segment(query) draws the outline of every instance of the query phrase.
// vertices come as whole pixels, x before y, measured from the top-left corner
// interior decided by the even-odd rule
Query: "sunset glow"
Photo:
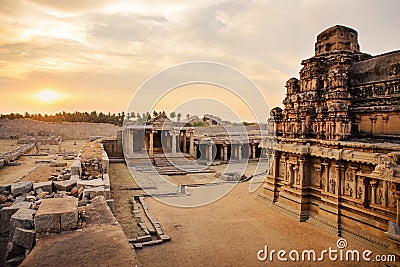
[[[46,89],[42,90],[36,94],[35,93],[36,100],[44,104],[51,104],[57,102],[63,98],[63,95],[53,90],[49,89]]]

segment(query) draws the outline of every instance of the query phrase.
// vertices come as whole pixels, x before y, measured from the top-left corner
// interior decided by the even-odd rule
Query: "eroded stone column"
[[[225,144],[223,146],[223,151],[224,151],[223,155],[223,159],[224,161],[228,161],[228,146],[229,145]]]
[[[243,144],[239,143],[238,148],[238,159],[239,161],[242,160],[242,145]]]
[[[153,157],[153,134],[154,134],[153,130],[151,130],[149,136],[149,156],[152,157]]]
[[[213,159],[213,143],[209,143],[208,146],[208,162],[211,162]]]
[[[177,137],[176,133],[178,133],[174,130],[171,131],[172,141],[172,150],[171,150],[173,155],[177,154],[176,153],[176,146],[177,142],[176,141]]]
[[[193,131],[190,131],[189,147],[189,155],[195,157],[196,157],[196,155],[197,147],[195,151],[194,146],[194,135]]]

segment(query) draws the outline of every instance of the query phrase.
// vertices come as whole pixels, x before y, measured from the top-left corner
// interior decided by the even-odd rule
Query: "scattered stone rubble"
[[[134,196],[132,199],[134,217],[139,220],[139,225],[145,234],[146,235],[131,239],[128,240],[132,245],[133,248],[141,248],[144,246],[148,246],[160,244],[166,241],[170,241],[170,236],[164,233],[159,222],[156,217],[149,212],[147,203],[145,201],[145,197],[141,196]],[[151,225],[152,230],[146,225],[144,216],[146,216]]]
[[[22,155],[26,153],[32,149],[35,145],[36,144],[25,144],[20,146],[19,146],[12,151],[1,154],[0,155],[0,168],[1,168],[8,165],[15,165],[15,161]]]
[[[82,150],[70,169],[64,168],[58,173],[51,176],[48,181],[35,183],[28,181],[22,181],[5,185],[0,185],[0,243],[6,244],[4,256],[0,252],[0,267],[4,262],[6,266],[18,266],[30,252],[37,239],[50,233],[57,233],[74,230],[80,227],[78,209],[89,204],[91,199],[102,195],[113,212],[113,201],[110,197],[110,182],[108,172],[108,158],[101,144],[96,141],[95,150],[102,156],[93,160],[89,160]],[[89,147],[94,145],[88,142]],[[3,249],[0,244],[0,251]],[[86,159],[81,162],[81,158]]]

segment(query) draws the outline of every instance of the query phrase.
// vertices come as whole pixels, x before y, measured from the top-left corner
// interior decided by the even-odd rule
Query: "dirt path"
[[[133,238],[144,235],[136,220],[133,215],[132,210],[133,209],[132,202],[132,197],[138,194],[142,194],[143,192],[139,190],[129,190],[138,187],[137,185],[131,176],[129,171],[125,164],[121,163],[114,163],[109,165],[109,172],[111,187],[111,197],[114,199],[115,215],[125,234],[127,238]]]
[[[256,198],[257,193],[249,194],[248,189],[248,182],[237,185],[228,195],[213,203],[199,208],[182,208],[165,205],[153,199],[147,198],[150,210],[158,219],[166,233],[172,237],[171,242],[159,246],[149,247],[136,251],[144,266],[288,266],[311,265],[308,263],[278,262],[277,258],[272,262],[260,262],[257,258],[257,252],[268,245],[269,249],[279,250],[284,249],[288,251],[295,249],[301,251],[305,249],[314,249],[319,253],[324,249],[337,248],[336,243],[338,239],[334,231],[328,231],[311,223],[300,223],[297,219],[271,207],[267,203]],[[371,249],[368,245],[358,240],[348,239],[348,249]],[[331,261],[315,263],[314,266],[333,266]],[[361,264],[350,263],[345,266],[356,266]],[[345,264],[342,262],[336,262],[335,266]]]

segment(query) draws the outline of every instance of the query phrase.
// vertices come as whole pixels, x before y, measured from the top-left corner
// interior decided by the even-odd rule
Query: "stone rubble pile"
[[[103,195],[112,212],[114,210],[113,201],[110,197],[110,181],[108,173],[104,171],[108,169],[108,158],[106,153],[104,153],[101,161],[85,161],[85,168],[99,169],[99,175],[90,179],[81,179],[86,178],[83,174],[83,165],[78,157],[70,168],[61,168],[59,173],[55,173],[50,177],[49,181],[33,183],[30,181],[20,181],[12,184],[0,185],[0,242],[6,242],[5,255],[0,255],[0,266],[3,266],[2,262],[7,266],[18,266],[29,253],[35,244],[36,239],[51,233],[58,233],[76,229],[79,225],[78,220],[79,216],[78,209],[89,204],[91,199]]]

